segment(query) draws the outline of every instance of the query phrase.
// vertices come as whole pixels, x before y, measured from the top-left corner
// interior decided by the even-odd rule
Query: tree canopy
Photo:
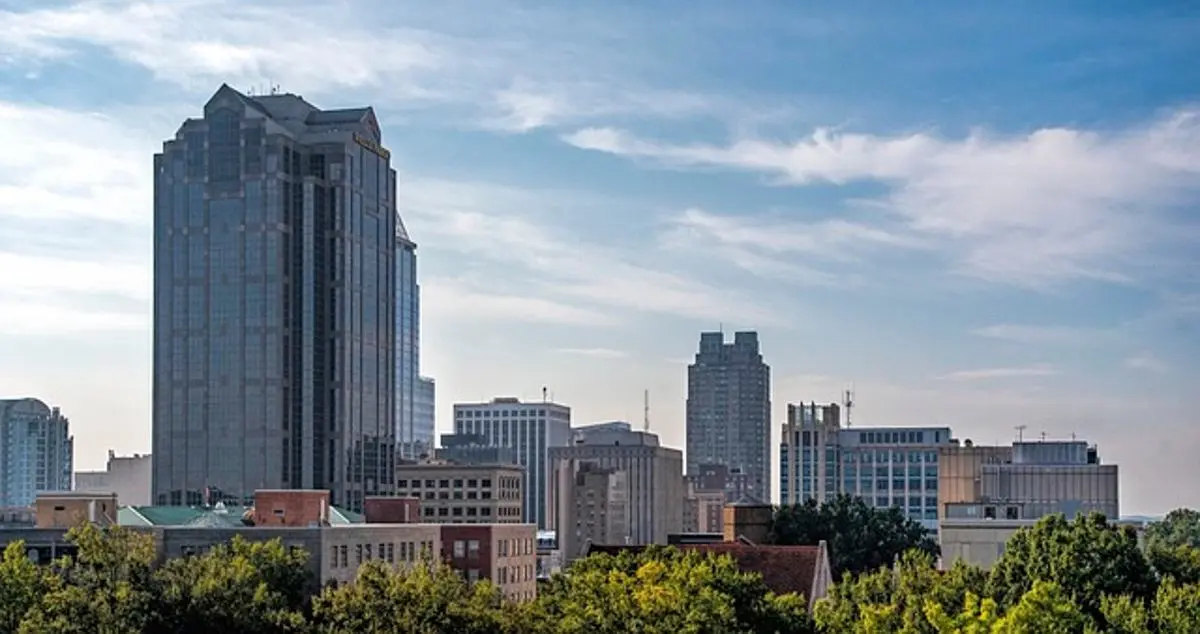
[[[906,634],[1194,634],[1200,631],[1200,583],[1189,577],[1200,552],[1185,538],[1153,542],[1143,553],[1133,532],[1094,515],[1070,521],[1054,515],[1016,533],[990,572],[960,562],[938,571],[934,555],[918,545],[875,567],[848,571],[816,604],[810,617],[807,597],[772,594],[757,574],[742,572],[732,558],[664,547],[584,558],[541,586],[537,600],[511,603],[488,581],[471,583],[443,563],[428,559],[404,568],[373,560],[361,566],[354,583],[317,589],[305,555],[278,542],[233,541],[196,556],[157,563],[151,536],[128,529],[81,526],[68,534],[78,553],[42,568],[30,562],[21,543],[10,544],[0,558],[0,634],[247,633],[337,634],[357,632],[544,634],[719,634],[868,634],[894,632]],[[855,504],[845,504],[828,522],[839,526],[837,517],[863,517]],[[843,536],[843,552],[858,553],[867,548]],[[873,530],[861,529],[859,539],[876,540]]]
[[[796,544],[811,545],[823,540],[827,543],[834,572],[837,577],[846,572],[857,574],[893,564],[905,551],[916,549],[936,557],[939,549],[935,536],[897,507],[882,509],[872,507],[860,498],[846,495],[840,495],[829,502],[820,503],[810,499],[804,504],[778,507],[774,515],[771,527],[771,539],[773,543],[787,545]]]

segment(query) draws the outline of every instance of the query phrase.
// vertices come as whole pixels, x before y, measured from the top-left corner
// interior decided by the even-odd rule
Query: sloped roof
[[[171,506],[126,506],[118,509],[118,524],[125,526],[192,527],[203,528],[224,528],[245,526],[242,520],[244,514],[253,508],[241,506],[226,506],[222,509],[199,507]],[[345,525],[364,523],[363,515],[345,509],[330,507],[330,525]]]
[[[702,544],[681,544],[675,547],[682,551],[694,551],[716,555],[728,555],[733,558],[742,572],[760,574],[766,586],[777,594],[797,593],[808,599],[812,599],[812,591],[822,552],[820,546],[751,545],[737,542]],[[601,553],[616,555],[622,552],[638,553],[644,550],[645,546],[615,546],[591,545],[586,554]]]

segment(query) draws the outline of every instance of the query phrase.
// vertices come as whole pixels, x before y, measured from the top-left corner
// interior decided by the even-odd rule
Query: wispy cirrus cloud
[[[502,267],[480,267],[481,277],[501,275],[508,281],[521,280],[524,292],[572,304],[695,319],[728,320],[733,311],[744,321],[766,324],[778,322],[778,315],[740,290],[717,287],[656,257],[652,249],[601,245],[542,221],[530,210],[541,210],[544,218],[558,208],[617,205],[616,201],[594,201],[587,193],[526,190],[476,183],[456,183],[406,176],[406,203],[402,213],[439,250],[452,250],[479,262],[492,262]]]
[[[1130,357],[1125,360],[1124,365],[1128,368],[1158,374],[1164,374],[1168,372],[1170,368],[1168,364],[1149,352],[1144,352]]]
[[[1058,375],[1059,371],[1055,368],[1047,364],[1035,364],[1023,366],[997,367],[973,369],[954,371],[943,375],[941,379],[956,381],[975,381],[1037,377],[1046,377]]]
[[[614,128],[586,128],[564,136],[564,141],[579,148],[650,161],[673,168],[724,168],[772,175],[780,185],[879,183],[889,192],[870,201],[886,219],[902,222],[909,230],[941,242],[942,249],[955,254],[968,274],[995,281],[1037,287],[1078,280],[1122,282],[1153,275],[1164,262],[1158,254],[1196,238],[1200,224],[1178,210],[1200,174],[1200,110],[1184,110],[1141,126],[1105,132],[1057,128],[1040,129],[1024,135],[1000,136],[977,132],[964,139],[946,139],[930,133],[885,136],[821,129],[792,144],[746,138],[727,145],[666,143],[645,140]],[[1185,251],[1180,257],[1195,259]]]
[[[607,348],[560,348],[555,350],[555,352],[562,354],[600,359],[623,359],[628,357],[629,353],[622,350]]]
[[[1113,330],[1060,326],[1009,324],[994,324],[971,331],[976,335],[987,338],[1022,344],[1047,345],[1081,345],[1101,342],[1111,339],[1115,334]]]
[[[366,101],[386,101],[389,110],[437,109],[446,119],[498,131],[520,133],[540,128],[635,116],[643,118],[748,117],[753,114],[736,101],[690,91],[650,87],[637,80],[637,53],[622,55],[605,43],[626,39],[615,17],[596,14],[585,20],[550,6],[511,13],[492,12],[485,18],[474,18],[470,3],[388,3],[387,10],[349,11],[342,3],[251,3],[234,0],[181,0],[164,4],[139,0],[85,0],[22,12],[0,10],[0,60],[36,76],[43,65],[74,62],[99,51],[190,93],[206,93],[223,81],[243,90],[279,85],[284,90],[314,97],[339,97],[350,91]],[[287,33],[288,37],[264,38],[263,33]],[[373,20],[364,22],[360,15],[369,11]]]

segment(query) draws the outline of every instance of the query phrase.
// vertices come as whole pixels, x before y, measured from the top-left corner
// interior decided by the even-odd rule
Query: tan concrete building
[[[684,487],[683,482],[683,455],[679,450],[660,446],[657,434],[631,430],[627,423],[607,423],[593,427],[575,428],[577,443],[569,447],[553,447],[549,450],[552,473],[567,461],[590,462],[600,467],[625,473],[630,544],[668,544],[668,535],[681,532],[683,524]],[[552,510],[558,510],[556,486],[551,488]]]
[[[135,454],[131,456],[118,456],[110,449],[105,470],[101,471],[77,471],[74,475],[74,490],[81,492],[114,492],[123,505],[136,506],[151,505],[152,456],[148,454]]]
[[[941,550],[941,567],[947,569],[960,559],[969,564],[988,569],[1004,554],[1008,540],[1020,529],[1033,526],[1039,520],[1025,515],[1027,510],[1024,505],[1012,503],[962,503],[947,505],[947,517],[940,522],[939,543]],[[1139,544],[1144,547],[1144,523],[1116,520],[1116,524],[1132,526],[1138,532]]]
[[[117,524],[118,504],[119,500],[114,493],[45,492],[38,495],[34,504],[36,528],[70,527],[86,522],[101,525]]]
[[[484,465],[464,464],[442,460],[419,462],[404,462],[397,467],[397,495],[419,498],[423,522],[465,524],[522,523],[522,516],[524,468],[516,465]]]
[[[982,499],[983,490],[981,473],[983,465],[1003,464],[1012,462],[1012,446],[976,446],[968,439],[963,445],[941,447],[938,452],[938,520],[944,519],[946,504],[974,502]]]
[[[625,473],[614,469],[601,467],[592,462],[560,459],[554,462],[554,478],[557,506],[555,515],[559,522],[556,533],[564,563],[569,563],[582,554],[586,544],[620,545],[632,542],[628,517],[629,507],[627,477]]]

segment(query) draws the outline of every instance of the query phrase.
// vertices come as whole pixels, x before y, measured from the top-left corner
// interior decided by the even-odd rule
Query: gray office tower
[[[718,464],[727,466],[731,472],[744,474],[745,489],[736,494],[769,503],[771,493],[770,388],[770,371],[760,352],[757,332],[736,332],[732,344],[725,343],[723,332],[701,332],[699,350],[688,370],[688,392],[686,408],[686,458],[688,475],[696,474],[701,464]]]
[[[329,489],[332,503],[359,510],[366,495],[395,493],[395,446],[396,242],[401,229],[396,209],[396,178],[372,108],[321,110],[293,93],[247,96],[223,85],[205,105],[203,119],[188,119],[155,157],[153,401],[153,496],[156,504],[182,505],[251,500],[256,489]]]

